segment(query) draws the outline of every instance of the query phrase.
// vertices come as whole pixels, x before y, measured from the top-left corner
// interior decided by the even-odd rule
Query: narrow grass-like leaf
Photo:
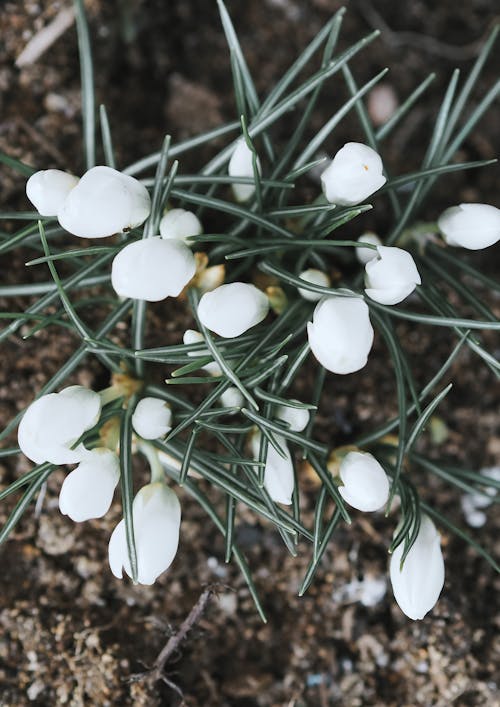
[[[93,68],[93,64],[90,39],[85,9],[84,0],[74,0],[75,13],[78,39],[79,57],[81,80],[82,108],[84,153],[87,170],[95,166],[95,101]]]

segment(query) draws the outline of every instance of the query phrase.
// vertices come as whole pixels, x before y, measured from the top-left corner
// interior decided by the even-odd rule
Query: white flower
[[[292,495],[294,488],[294,471],[293,464],[289,449],[285,438],[282,435],[274,433],[274,438],[286,457],[282,457],[272,445],[268,443],[265,463],[264,486],[273,501],[286,505],[290,505],[292,501]],[[253,458],[258,461],[260,447],[261,433],[257,431],[252,434],[251,443]]]
[[[239,138],[228,165],[228,174],[232,177],[243,177],[254,178],[253,163],[253,155],[244,138]],[[234,183],[232,187],[236,200],[242,202],[248,200],[254,192],[255,186],[248,184],[242,184]],[[257,168],[260,175],[261,169],[259,159],[257,157]]]
[[[153,302],[162,300],[169,296],[177,297],[194,275],[196,268],[194,256],[190,249],[181,241],[169,239],[165,240],[160,237],[153,237],[140,240],[126,245],[115,257],[112,264],[112,272],[111,277],[112,285],[118,295]]]
[[[310,283],[324,287],[329,287],[331,283],[328,275],[320,270],[314,269],[308,269],[300,273],[299,278],[304,280]],[[320,293],[298,287],[299,294],[305,299],[309,301],[319,301],[324,295]]]
[[[102,238],[134,228],[143,223],[150,214],[151,204],[147,189],[137,180],[105,165],[92,168],[85,173],[78,183],[69,193],[57,214],[60,225],[74,235],[86,238]]]
[[[114,492],[120,476],[120,467],[118,455],[106,448],[97,448],[86,452],[78,467],[71,472],[64,480],[59,497],[59,506],[61,513],[68,515],[74,522],[80,522],[104,516],[110,508]]]
[[[269,308],[269,301],[265,294],[253,285],[239,282],[223,285],[210,292],[205,293],[200,300],[198,307],[198,315],[200,320],[207,328],[225,338],[237,337],[263,320],[267,315]]]
[[[322,187],[326,198],[330,203],[349,206],[359,204],[383,186],[387,180],[382,173],[383,169],[382,160],[377,152],[368,146],[360,143],[349,142],[338,151],[330,165],[321,176]]]
[[[278,419],[288,423],[291,431],[298,432],[303,431],[309,422],[310,416],[309,410],[304,408],[298,408],[286,405],[282,405],[277,408],[276,415]],[[291,401],[295,403],[299,401]]]
[[[356,256],[358,260],[362,265],[366,265],[371,260],[377,257],[377,250],[363,247],[356,247],[355,250]],[[367,232],[358,238],[358,242],[366,243],[377,246],[382,245],[380,238],[375,233]]]
[[[203,230],[201,222],[193,212],[179,208],[175,208],[168,211],[162,218],[159,225],[159,229],[161,237],[167,239],[179,239],[189,244],[189,240],[192,236],[196,236],[201,234]]]
[[[415,620],[423,618],[433,607],[438,599],[444,583],[445,569],[440,544],[440,536],[431,520],[426,516],[422,516],[420,528],[417,538],[406,558],[402,570],[400,566],[401,560],[404,549],[404,543],[399,544],[390,558],[390,576],[395,599],[403,612],[410,618]]]
[[[184,332],[183,339],[184,344],[188,345],[205,342],[202,334],[195,330],[189,329]],[[202,366],[202,369],[206,371],[211,375],[215,377],[221,376],[222,372],[219,366],[214,360]],[[207,348],[201,350],[188,352],[188,356],[195,357],[201,357],[212,356]]]
[[[20,423],[18,431],[18,442],[22,452],[30,459],[38,464],[48,462],[55,464],[70,464],[79,462],[86,451],[82,444],[75,449],[70,449],[84,432],[93,427],[99,418],[101,407],[101,400],[98,394],[81,386],[70,386],[58,393],[47,394],[34,401],[27,409]]]
[[[143,486],[134,498],[132,511],[138,571],[137,577],[139,584],[152,585],[161,573],[167,570],[174,558],[178,547],[181,511],[177,495],[161,481]],[[112,573],[118,578],[123,578],[123,568],[131,578],[132,572],[129,561],[125,525],[123,518],[115,528],[109,541],[109,562]]]
[[[244,398],[242,394],[239,389],[234,386],[230,386],[223,392],[219,399],[221,406],[227,408],[239,408],[243,407]]]
[[[484,494],[477,491],[463,494],[461,498],[461,504],[463,513],[468,524],[472,527],[477,528],[481,527],[486,523],[487,517],[483,510],[493,503],[493,497],[498,493],[498,489],[492,486],[486,484],[487,479],[492,479],[496,481],[500,481],[500,466],[481,468],[477,479],[478,483],[483,476],[485,481],[481,484]]]
[[[478,203],[461,203],[463,204],[446,209],[438,220],[438,226],[449,246],[458,246],[472,250],[476,250],[488,247],[500,240],[500,209],[490,205]]]
[[[313,316],[313,321],[308,323],[307,328],[309,344],[316,359],[329,371],[340,374],[348,374],[359,370],[366,365],[368,355],[372,346],[374,334],[370,321],[368,306],[361,298],[345,296],[326,297],[317,304]]]
[[[387,305],[393,305],[401,302],[414,290],[416,286],[421,284],[421,279],[414,260],[410,253],[397,247],[377,246],[378,256],[365,264],[365,291],[368,296],[375,301]]]
[[[132,416],[132,425],[136,433],[145,440],[152,440],[164,437],[171,428],[172,416],[171,408],[168,403],[160,399],[152,397],[145,397],[140,400],[137,405]]]
[[[35,207],[41,216],[57,216],[58,213],[70,191],[78,184],[79,179],[71,174],[55,169],[49,169],[36,172],[28,179],[26,186],[26,193],[28,198]]]
[[[340,465],[339,474],[343,485],[339,487],[340,494],[349,505],[361,511],[368,512],[376,511],[386,505],[389,495],[389,483],[386,473],[380,464],[371,454],[352,451],[343,458]]]

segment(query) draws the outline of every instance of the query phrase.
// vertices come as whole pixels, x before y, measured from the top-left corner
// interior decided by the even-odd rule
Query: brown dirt
[[[176,705],[179,699],[163,685],[153,689],[126,679],[152,662],[170,634],[185,618],[205,583],[219,582],[225,586],[168,668],[168,676],[182,688],[188,705],[247,707],[289,705],[499,706],[498,671],[500,651],[499,578],[469,547],[451,535],[444,533],[447,578],[442,597],[432,615],[417,623],[406,620],[392,600],[390,587],[375,607],[367,607],[347,595],[346,585],[360,579],[385,580],[392,519],[356,516],[352,528],[339,530],[306,597],[295,596],[308,561],[308,547],[301,545],[298,559],[287,557],[277,534],[243,509],[239,520],[238,543],[248,556],[270,622],[265,627],[259,620],[238,569],[223,564],[223,542],[196,504],[180,492],[184,516],[179,554],[170,571],[151,589],[114,580],[107,567],[107,539],[119,515],[118,503],[105,519],[76,526],[57,512],[57,495],[63,474],[52,475],[39,517],[29,510],[2,552],[2,591],[0,595],[0,704],[4,707],[23,705]],[[98,99],[107,105],[120,165],[157,150],[166,131],[178,139],[234,118],[227,54],[215,4],[193,0],[165,3],[158,0],[108,3],[92,0],[88,4],[94,43]],[[387,82],[401,99],[432,70],[439,72],[435,85],[408,125],[397,130],[385,156],[395,173],[413,170],[421,157],[420,139],[436,109],[452,67],[465,68],[496,13],[494,1],[436,2],[351,2],[341,43],[345,48],[369,29],[374,6],[396,34],[384,34],[354,64],[358,81],[365,81],[386,65],[392,67]],[[79,85],[74,28],[68,30],[37,63],[18,72],[12,64],[29,37],[55,16],[63,3],[4,2],[0,10],[0,148],[36,166],[80,169]],[[228,2],[259,91],[267,89],[339,4],[333,0]],[[475,468],[494,463],[500,456],[498,397],[489,377],[466,352],[449,374],[456,384],[441,413],[450,431],[445,451],[449,457]],[[382,345],[378,344],[369,365],[355,382],[328,376],[318,427],[319,438],[340,444],[395,410],[394,392]],[[0,422],[25,406],[75,344],[67,335],[48,331],[25,343],[13,338],[2,351],[0,374]],[[429,220],[453,199],[498,201],[498,170],[491,169],[451,177],[440,182],[429,208]],[[407,325],[400,328],[421,384],[446,346],[446,331],[415,330]],[[459,159],[492,158],[498,126],[492,111],[465,145]],[[428,477],[419,488],[457,523],[463,523],[457,494]],[[0,189],[5,208],[26,208],[22,179],[2,167]],[[490,508],[488,525],[470,533],[498,557],[500,520]],[[336,83],[324,93],[313,130],[337,108]],[[25,260],[19,254],[13,262],[0,261],[1,282],[15,282]],[[362,135],[352,119],[343,122],[329,149]],[[93,364],[82,368],[75,379],[86,384],[102,383],[102,370]],[[30,468],[22,457],[11,467],[0,463],[1,479],[7,480]],[[478,97],[497,78],[493,61],[478,87]],[[172,316],[162,335],[174,341],[182,325]],[[312,495],[303,493],[304,520],[311,523]],[[127,41],[125,7],[132,9],[134,36]],[[204,151],[181,166],[187,172],[205,159]],[[492,271],[495,264],[487,258],[483,267]],[[367,215],[364,225],[373,225],[374,215]],[[498,299],[489,304],[500,315]],[[9,504],[1,504],[2,523]]]

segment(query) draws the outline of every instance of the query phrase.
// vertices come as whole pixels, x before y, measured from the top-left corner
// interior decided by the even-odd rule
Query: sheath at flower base
[[[181,516],[181,508],[176,494],[162,482],[155,482],[142,487],[134,498],[132,510],[138,573],[137,578],[139,584],[150,585],[171,565],[177,551]],[[125,524],[123,518],[115,528],[110,539],[108,551],[111,571],[118,578],[123,578],[123,569],[132,578],[132,573],[128,553]]]
[[[445,571],[443,558],[440,545],[440,536],[430,518],[423,514],[418,535],[405,560],[401,570],[401,560],[404,549],[404,543],[400,544],[393,552],[390,562],[390,575],[394,596],[401,610],[410,618],[414,620],[422,619],[436,604],[444,584]]]
[[[70,191],[78,184],[79,179],[73,175],[56,169],[49,169],[36,172],[28,179],[26,186],[26,193],[28,198],[35,207],[41,216],[50,217],[58,216],[57,215]]]
[[[81,386],[70,386],[57,393],[47,394],[34,401],[25,412],[18,429],[18,442],[21,450],[26,456],[37,464],[48,462],[55,464],[71,464],[80,462],[86,451],[81,443],[76,449],[71,449],[84,432],[92,428],[98,421],[101,409],[101,398],[97,393]]]
[[[106,448],[97,448],[86,452],[78,467],[71,472],[64,480],[59,497],[59,506],[61,513],[68,515],[75,523],[102,517],[106,514],[111,505],[115,489],[120,477],[120,467],[118,455]]]
[[[349,142],[339,150],[328,167],[321,176],[323,193],[328,201],[337,205],[350,206],[361,203],[384,185],[386,180],[383,174],[383,163],[378,153],[368,146],[361,143]]]
[[[148,440],[152,440],[164,437],[171,428],[172,416],[171,408],[168,403],[160,399],[152,397],[145,397],[139,401],[132,416],[132,425],[135,432],[144,439]]]
[[[377,257],[377,250],[375,249],[363,247],[356,247],[355,250],[357,260],[363,265],[366,265],[368,262]],[[380,238],[375,233],[367,232],[357,239],[357,243],[367,243],[371,245],[378,246],[382,245]]]
[[[243,138],[239,138],[228,165],[228,174],[232,177],[239,177],[254,178],[253,161],[253,154]],[[247,201],[253,194],[255,190],[254,185],[248,184],[242,184],[234,183],[232,186],[233,192],[237,201],[242,202]],[[257,169],[260,175],[261,171],[259,159],[257,157]]]
[[[308,409],[304,408],[299,408],[286,405],[282,405],[277,408],[276,415],[278,419],[288,423],[291,431],[299,432],[304,430],[309,422],[310,418],[310,413]]]
[[[473,250],[483,249],[492,245],[500,240],[500,209],[490,205],[478,203],[461,203],[463,204],[446,209],[438,220],[438,226],[448,245],[461,247]]]
[[[170,296],[174,297],[178,296],[194,275],[196,269],[195,260],[192,252],[183,242],[171,239],[165,240],[158,236],[140,240],[126,245],[115,257],[112,264],[111,282],[116,293],[121,296],[153,302],[160,301]]]
[[[331,284],[329,276],[325,273],[316,269],[309,269],[300,273],[299,278],[305,280],[310,283],[324,287],[330,287]],[[319,301],[324,295],[324,294],[301,288],[298,288],[298,292],[302,298],[308,301]]]
[[[343,485],[339,487],[339,492],[345,501],[352,507],[364,512],[373,512],[385,506],[389,497],[389,483],[386,473],[380,464],[371,454],[353,451],[348,453],[341,461],[339,473]]]
[[[97,166],[86,172],[75,187],[69,193],[58,213],[58,219],[61,226],[73,235],[85,238],[102,238],[134,228],[143,223],[150,214],[151,203],[148,191],[139,181],[114,169],[104,166]]]
[[[201,234],[203,230],[201,222],[194,213],[180,208],[168,210],[162,218],[159,225],[160,236],[165,239],[177,239],[183,241],[189,245],[190,238]]]
[[[371,299],[385,305],[392,305],[402,302],[422,281],[413,258],[409,252],[396,247],[378,246],[377,250],[378,256],[370,260],[365,267],[365,292]]]
[[[198,316],[201,322],[210,330],[225,338],[237,337],[259,323],[266,317],[269,310],[269,301],[266,295],[254,286],[250,284],[238,282],[223,285],[210,292],[204,293],[198,305]]]
[[[292,496],[294,488],[294,471],[293,464],[288,446],[286,440],[282,435],[275,433],[274,438],[276,442],[285,454],[283,458],[272,445],[268,443],[265,463],[264,482],[264,486],[273,502],[289,505],[292,503]],[[260,447],[261,433],[257,431],[252,434],[251,443],[253,458],[258,461]]]
[[[374,332],[370,322],[368,306],[361,298],[352,296],[334,296],[325,298],[318,303],[313,314],[313,321],[308,323],[307,327],[308,339],[313,355],[328,371],[339,374],[348,374],[358,371],[366,365],[368,356],[373,343]]]

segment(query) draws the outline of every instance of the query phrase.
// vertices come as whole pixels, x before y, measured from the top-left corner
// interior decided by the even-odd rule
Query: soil
[[[222,537],[207,522],[203,511],[181,491],[183,518],[180,549],[172,568],[151,588],[114,580],[107,566],[107,539],[119,516],[119,504],[102,520],[76,525],[58,513],[57,496],[63,473],[52,474],[43,503],[28,511],[3,549],[0,606],[0,703],[3,707],[26,705],[178,705],[180,697],[167,686],[129,679],[152,663],[170,635],[178,629],[207,583],[219,583],[218,594],[165,669],[190,706],[241,707],[356,705],[500,706],[498,679],[500,648],[499,577],[470,547],[450,533],[443,533],[447,577],[442,596],[434,611],[421,622],[411,622],[397,609],[387,582],[387,548],[394,522],[381,514],[355,515],[352,528],[340,527],[306,596],[298,599],[297,592],[308,563],[309,547],[300,545],[298,558],[288,556],[275,531],[244,509],[239,519],[237,541],[248,558],[269,622],[264,626],[257,615],[244,582],[234,565],[225,565]],[[165,131],[178,140],[235,118],[228,55],[215,1],[91,0],[87,4],[95,56],[97,97],[107,105],[119,166],[159,149]],[[422,141],[453,68],[468,69],[499,9],[493,0],[388,2],[350,2],[340,43],[344,49],[381,22],[385,31],[352,65],[360,84],[386,66],[392,67],[384,86],[401,101],[432,69],[437,79],[411,118],[389,139],[384,159],[394,173],[412,172],[422,159]],[[29,39],[59,13],[63,2],[3,2],[0,11],[0,149],[38,167],[82,170],[76,33],[73,26],[35,63],[18,70],[13,63]],[[233,0],[227,3],[259,92],[266,92],[340,4],[332,0]],[[444,452],[450,459],[475,469],[500,463],[498,393],[489,374],[465,351],[449,374],[455,387],[439,412],[449,431]],[[378,343],[368,366],[355,381],[328,375],[317,425],[318,438],[339,445],[395,412],[396,401],[383,347]],[[2,347],[0,373],[0,426],[26,405],[76,344],[61,331],[42,332],[25,342],[16,337]],[[424,218],[431,221],[445,205],[465,200],[498,204],[498,168],[456,174],[439,182]],[[446,332],[402,325],[399,329],[421,385],[449,346]],[[461,150],[460,161],[493,158],[498,145],[498,115],[493,108]],[[419,484],[422,493],[459,525],[464,525],[459,494],[430,476]],[[0,186],[3,209],[27,208],[23,179],[2,166]],[[468,532],[498,558],[500,518],[492,507],[485,526]],[[341,98],[334,82],[325,90],[310,130],[314,131],[334,112]],[[1,284],[25,280],[23,253],[0,263]],[[347,140],[363,139],[353,115],[342,123],[327,147],[333,152]],[[172,313],[162,331],[162,343],[178,341],[187,315]],[[0,465],[2,485],[30,468],[23,457]],[[86,364],[73,379],[87,385],[104,385],[98,364]],[[496,81],[498,62],[490,61],[477,87],[476,100]],[[311,525],[314,494],[305,489],[302,499],[304,522]],[[208,159],[205,149],[181,164],[186,173]],[[476,262],[493,275],[494,258],[477,255]],[[500,301],[492,297],[490,307],[500,317]],[[363,226],[375,226],[375,215],[367,214]],[[1,503],[2,524],[12,505]],[[499,348],[491,335],[489,349]],[[223,510],[223,500],[210,496]]]

